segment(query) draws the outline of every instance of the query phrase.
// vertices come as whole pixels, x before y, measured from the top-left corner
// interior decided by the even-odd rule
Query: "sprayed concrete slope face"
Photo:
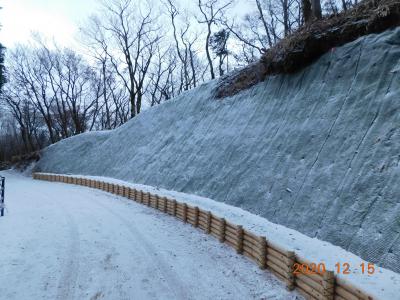
[[[216,83],[212,82],[191,91],[172,101],[151,109],[116,130],[103,133],[88,133],[62,141],[46,149],[36,168],[42,171],[107,176],[183,192],[196,194],[232,204],[261,215],[272,221],[298,230],[310,236],[329,241],[389,269],[400,272],[400,34],[400,28],[377,35],[370,35],[332,51],[298,74],[270,77],[264,82],[231,98],[216,101],[212,96]]]

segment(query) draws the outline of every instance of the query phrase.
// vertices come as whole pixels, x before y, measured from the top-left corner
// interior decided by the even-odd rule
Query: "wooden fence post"
[[[220,233],[219,240],[221,243],[225,242],[225,236],[226,224],[226,220],[223,218],[222,217],[220,224]]]
[[[211,223],[212,215],[210,211],[208,211],[207,214],[207,218],[206,222],[207,220],[206,227],[206,233],[209,234],[211,233]]]
[[[183,222],[187,223],[187,215],[188,207],[186,203],[183,203]]]
[[[159,197],[156,193],[155,198],[155,209],[157,209],[158,211],[159,207]]]
[[[334,298],[335,283],[335,279],[334,272],[332,271],[326,271],[323,275],[323,288],[324,290],[323,295],[325,296],[326,300],[333,300]]]
[[[259,248],[260,246],[259,253],[260,257],[259,258],[259,265],[260,269],[265,269],[267,266],[267,244],[266,237],[262,236],[260,236],[259,243]]]
[[[167,197],[163,197],[164,202],[163,203],[163,212],[166,213],[167,213],[167,207],[168,201]]]
[[[150,192],[147,192],[147,206],[150,206],[151,202],[150,199],[151,195],[150,197]]]
[[[243,254],[243,250],[244,232],[243,228],[240,224],[239,226],[238,224],[236,233],[237,237],[237,245],[236,252],[239,254]]]
[[[293,290],[295,287],[295,277],[293,273],[294,269],[295,259],[295,252],[293,251],[288,251],[287,254],[288,261],[287,262],[287,267],[288,265],[287,272],[287,276],[286,276],[288,280],[287,285],[287,289],[289,290]]]
[[[194,227],[198,227],[199,225],[199,208],[196,206],[195,205],[194,212]]]
[[[177,210],[177,203],[176,199],[173,199],[173,216],[176,216]]]
[[[137,190],[134,188],[132,192],[133,194],[133,200],[136,201],[137,201]]]
[[[140,190],[140,203],[144,204],[143,203],[144,199],[144,195],[142,190]]]

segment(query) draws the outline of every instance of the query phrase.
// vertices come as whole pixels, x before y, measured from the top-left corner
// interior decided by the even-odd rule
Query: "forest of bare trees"
[[[254,62],[269,48],[307,22],[320,18],[324,14],[331,14],[348,9],[355,3],[343,0],[339,3],[333,0],[328,0],[322,3],[318,0],[246,0],[247,14],[237,14],[238,2],[233,0],[199,0],[188,7],[178,0],[141,1],[125,0],[102,0],[102,9],[93,14],[81,28],[79,40],[82,47],[78,50],[61,46],[37,36],[28,44],[20,45],[6,51],[6,75],[7,81],[2,90],[0,105],[0,161],[8,160],[14,155],[32,152],[62,139],[88,131],[114,129],[139,114],[144,108],[157,105],[201,84],[202,82],[222,76],[233,69]]]

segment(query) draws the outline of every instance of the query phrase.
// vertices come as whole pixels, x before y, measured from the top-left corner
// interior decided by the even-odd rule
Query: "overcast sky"
[[[48,39],[54,39],[59,44],[67,46],[77,47],[77,38],[80,26],[83,25],[87,17],[96,12],[100,7],[99,0],[0,0],[0,5],[2,8],[0,11],[0,22],[2,25],[0,32],[0,42],[6,47],[11,48],[17,43],[27,43],[31,37],[31,32],[38,32]],[[250,0],[237,0],[236,4],[234,8],[235,15],[249,11],[249,6]],[[182,6],[195,0],[177,0]],[[152,0],[156,5],[161,3],[161,1],[156,0]]]
[[[0,12],[0,22],[2,26],[0,33],[0,42],[7,47],[11,47],[18,42],[27,42],[30,38],[32,30],[39,32],[48,38],[54,37],[57,42],[67,45],[73,44],[80,24],[91,14],[97,9],[99,4],[97,0],[0,0],[0,4],[3,8]]]

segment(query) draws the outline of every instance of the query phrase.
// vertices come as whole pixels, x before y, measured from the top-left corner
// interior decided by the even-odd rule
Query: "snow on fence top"
[[[184,199],[189,201],[190,205],[185,202],[179,202],[175,199],[168,198],[166,193],[150,187],[145,187],[107,178],[51,174],[45,173],[33,173],[34,179],[53,181],[80,185],[98,189],[125,197],[173,216],[202,230],[234,248],[238,253],[246,256],[258,264],[261,269],[267,268],[279,278],[286,283],[288,289],[296,288],[309,299],[347,299],[351,300],[360,299],[395,299],[400,292],[400,275],[388,270],[382,269],[376,270],[376,267],[360,260],[356,263],[362,263],[357,277],[354,273],[346,277],[346,264],[355,264],[354,255],[348,253],[343,258],[349,261],[338,265],[336,270],[342,269],[342,275],[334,274],[329,263],[327,247],[333,252],[346,253],[343,249],[338,251],[339,247],[334,246],[312,249],[311,253],[322,252],[324,259],[316,261],[316,256],[312,255],[308,259],[304,258],[305,250],[300,254],[289,250],[269,237],[258,235],[239,225],[234,224],[210,211],[197,207],[198,202],[190,196]],[[310,241],[310,248],[327,243],[313,239],[279,225],[283,236],[290,230],[290,235],[297,235],[298,239],[306,243]],[[210,199],[205,199],[209,201],[200,202],[205,206],[215,208],[223,206],[230,207],[220,203],[209,204]],[[241,220],[246,221],[246,212],[242,211]],[[181,198],[179,193],[173,193],[174,198]],[[364,276],[365,280],[356,279]],[[234,221],[240,220],[236,217]]]

